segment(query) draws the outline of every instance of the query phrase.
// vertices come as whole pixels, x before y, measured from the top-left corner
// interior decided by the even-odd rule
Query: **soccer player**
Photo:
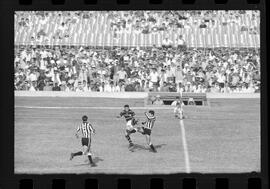
[[[130,137],[131,134],[136,132],[137,130],[138,129],[134,127],[137,123],[139,121],[134,118],[135,114],[130,108],[129,105],[125,105],[124,108],[124,110],[120,112],[120,115],[116,117],[118,118],[123,117],[124,117],[126,121],[126,127],[125,136],[129,143],[129,147],[135,146],[134,145]]]
[[[171,106],[176,106],[177,103],[180,102],[180,96],[176,96],[176,98],[171,104]]]
[[[146,111],[145,114],[146,118],[147,118],[145,122],[142,122],[143,125],[145,125],[139,128],[138,126],[138,132],[139,132],[146,136],[146,141],[150,148],[153,152],[157,152],[155,148],[151,142],[151,132],[153,127],[156,120],[155,113],[153,110],[149,110],[148,114]]]
[[[80,151],[75,153],[71,153],[70,160],[71,160],[76,156],[87,155],[91,166],[93,167],[96,166],[92,159],[91,146],[91,135],[92,133],[95,134],[95,130],[92,126],[87,120],[88,120],[88,118],[85,114],[82,118],[82,122],[83,121],[78,127],[75,135],[78,139],[79,137],[79,135],[78,134],[80,130],[82,134],[81,142],[83,147],[83,151]]]
[[[176,103],[176,107],[174,108],[174,112],[175,118],[184,119],[185,117],[183,114],[183,108],[184,104],[182,100],[182,99]]]

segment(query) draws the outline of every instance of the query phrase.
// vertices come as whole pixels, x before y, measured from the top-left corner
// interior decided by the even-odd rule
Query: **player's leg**
[[[136,127],[137,132],[138,132],[142,134],[143,132],[143,128],[141,127]]]
[[[131,131],[127,130],[125,132],[125,138],[128,140],[129,144],[130,147],[134,145],[130,137],[130,132]]]
[[[81,151],[77,151],[79,152],[71,153],[70,160],[72,160],[75,156],[79,156],[83,155],[83,152]]]
[[[150,145],[150,140],[149,135],[145,135],[147,145],[151,146]]]
[[[92,159],[91,145],[91,140],[89,140],[89,143],[87,147],[87,154],[90,164],[92,167],[96,166]]]
[[[142,124],[141,122],[142,126],[138,126],[137,128],[137,132],[140,132],[138,133],[144,134],[144,126],[143,125],[147,122],[142,122]]]
[[[179,117],[180,119],[184,119],[183,112],[181,109],[179,112]]]
[[[152,151],[155,152],[156,152],[156,150],[152,143],[151,142],[151,136],[147,134],[146,135],[145,134],[147,143]]]
[[[186,116],[188,115],[184,114],[184,110],[182,109],[181,109],[180,114],[180,119],[186,119],[188,117]]]
[[[74,153],[71,153],[70,160],[71,160],[76,156],[80,156],[84,154],[84,149],[83,151],[79,151]],[[81,140],[83,148],[85,146],[84,142],[85,144],[85,141],[83,137]]]
[[[175,118],[179,118],[179,112],[177,107],[175,108],[174,109],[174,114]]]
[[[131,123],[132,127],[136,130],[134,131],[137,131],[137,127],[134,126],[138,125],[139,119],[136,119],[134,118]]]
[[[85,145],[81,148],[83,148],[82,152],[83,150],[83,155],[87,155],[88,151],[88,146],[86,145]]]
[[[132,125],[132,120],[129,120],[126,125],[126,127],[125,136],[129,143],[129,147],[133,146],[133,143],[130,137],[130,136],[134,131],[134,129]]]

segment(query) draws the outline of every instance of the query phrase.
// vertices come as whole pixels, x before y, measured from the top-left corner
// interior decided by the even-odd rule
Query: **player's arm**
[[[186,105],[182,102],[181,106],[181,110],[183,110],[183,107]]]
[[[154,117],[155,116],[151,116],[147,114],[149,113],[145,112],[144,113],[148,120],[149,119],[153,119]]]
[[[79,136],[78,134],[81,129],[81,128],[80,124],[77,129],[75,135],[77,139]]]
[[[92,125],[90,123],[89,125],[89,129],[91,133],[95,134],[96,132]]]
[[[123,116],[123,112],[124,111],[120,112],[121,113],[117,116],[115,117],[117,118],[121,118]]]
[[[131,111],[131,116],[134,117],[135,116],[135,112]]]

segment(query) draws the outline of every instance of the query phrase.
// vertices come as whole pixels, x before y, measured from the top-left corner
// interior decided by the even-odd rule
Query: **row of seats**
[[[175,27],[171,27],[168,31],[164,30],[145,34],[134,29],[130,30],[113,30],[113,20],[108,12],[96,12],[87,17],[82,14],[78,15],[56,15],[49,11],[44,17],[34,14],[37,12],[30,12],[29,14],[18,12],[15,16],[15,44],[47,44],[54,45],[58,44],[63,45],[79,45],[102,46],[123,46],[127,47],[132,46],[150,46],[154,45],[161,46],[164,38],[168,35],[174,46],[179,35],[183,35],[183,37],[189,47],[260,47],[259,26],[259,19],[252,17],[251,14],[242,14],[238,19],[239,23],[222,16],[213,19],[215,24],[210,24],[206,27],[199,27],[198,23],[205,18],[203,18],[193,16],[189,17],[183,27],[179,28]]]

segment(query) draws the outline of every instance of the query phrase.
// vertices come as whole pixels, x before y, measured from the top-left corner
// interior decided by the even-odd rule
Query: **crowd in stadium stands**
[[[16,46],[14,63],[15,73],[15,90],[44,91],[97,91],[106,92],[135,91],[188,92],[193,92],[197,93],[202,92],[243,93],[252,93],[260,91],[260,53],[258,49],[242,49],[222,48],[206,49],[184,48],[180,45],[177,49],[165,44],[160,48],[155,47],[143,49],[138,47],[130,48],[120,48],[100,49],[88,47],[76,46]]]
[[[216,28],[222,25],[233,24],[237,24],[237,27],[241,27],[241,31],[247,31],[252,34],[259,34],[259,11],[247,11],[241,10],[239,11],[104,11],[100,12],[90,11],[72,11],[68,12],[52,11],[48,12],[44,11],[26,12],[15,12],[15,30],[19,35],[23,35],[26,33],[31,33],[30,40],[36,42],[51,42],[55,39],[61,39],[69,38],[74,35],[74,31],[79,35],[86,32],[80,27],[84,24],[75,25],[86,19],[93,19],[93,24],[100,27],[100,25],[96,25],[96,22],[101,22],[101,18],[103,19],[102,24],[109,24],[111,31],[115,31],[115,35],[122,32],[134,32],[147,34],[153,32],[165,31],[168,32],[173,31],[178,28],[192,28],[196,27],[203,28]],[[250,20],[246,21],[242,18],[249,18]],[[52,29],[51,26],[58,26]]]
[[[109,17],[111,21],[111,26],[114,31],[122,32],[125,31],[130,32],[133,30],[147,34],[152,32],[165,31],[173,30],[177,28],[190,28],[196,26],[196,27],[205,28],[210,27],[212,28],[217,27],[221,24],[225,25],[232,23],[236,23],[240,25],[243,32],[247,30],[251,33],[255,34],[259,32],[259,27],[254,24],[250,24],[255,20],[259,20],[259,11],[248,11],[240,10],[238,11],[125,11],[127,12],[119,11],[113,11],[109,13]],[[245,24],[241,19],[241,15],[250,14],[251,21]]]
[[[44,41],[49,41],[49,39],[62,39],[70,37],[70,25],[76,24],[81,18],[89,18],[90,16],[94,16],[95,12],[91,12],[75,11],[71,11],[67,12],[63,11],[52,11],[48,12],[44,11],[38,11],[32,12],[22,11],[20,12],[15,12],[15,27],[18,26],[15,31],[19,31],[21,30],[34,28],[31,32],[31,41],[39,42]],[[51,24],[56,24],[60,27],[56,28],[54,32],[46,33],[45,28]],[[38,24],[40,24],[40,28],[35,28],[35,25],[37,25],[37,23],[33,23],[33,20],[38,20]]]

